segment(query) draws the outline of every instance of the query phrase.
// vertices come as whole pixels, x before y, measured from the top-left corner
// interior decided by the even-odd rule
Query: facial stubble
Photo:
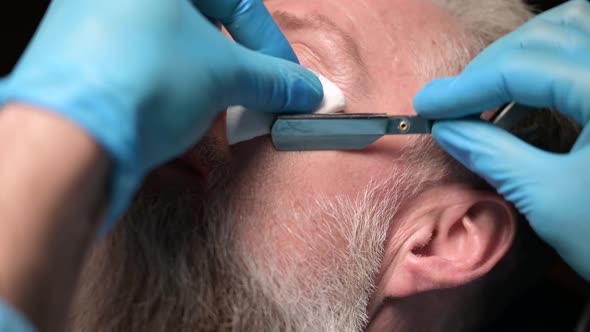
[[[251,218],[253,206],[243,206],[238,185],[257,184],[254,177],[243,183],[225,175],[240,177],[239,171],[219,163],[211,176],[219,179],[210,187],[193,188],[173,195],[147,187],[142,189],[129,212],[111,235],[94,250],[84,271],[74,311],[72,327],[77,331],[118,330],[135,331],[360,331],[369,322],[366,310],[380,265],[386,238],[402,199],[407,198],[413,181],[408,172],[398,170],[395,177],[385,183],[372,183],[356,197],[315,198],[307,203],[304,211],[289,211],[288,221]],[[288,234],[300,244],[294,248],[281,244],[277,247],[276,234]],[[263,240],[255,243],[245,240],[244,235],[253,228],[262,235]],[[313,234],[305,226],[315,222]]]

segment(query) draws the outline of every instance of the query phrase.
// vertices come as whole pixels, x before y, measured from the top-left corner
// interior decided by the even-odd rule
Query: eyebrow
[[[328,32],[335,41],[340,51],[344,52],[358,67],[365,75],[368,71],[366,65],[360,54],[360,47],[356,40],[349,35],[349,34],[337,25],[328,17],[323,15],[315,14],[303,17],[300,17],[284,11],[276,11],[271,14],[281,29],[298,30],[322,30]]]

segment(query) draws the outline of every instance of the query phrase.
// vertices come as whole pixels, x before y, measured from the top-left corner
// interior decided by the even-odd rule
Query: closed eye
[[[325,16],[313,14],[304,17],[300,17],[284,11],[273,12],[274,19],[288,37],[303,64],[312,67],[331,80],[344,90],[352,89],[348,92],[365,92],[369,79],[368,70],[360,54],[360,48],[357,42],[347,33],[339,27],[329,18]]]

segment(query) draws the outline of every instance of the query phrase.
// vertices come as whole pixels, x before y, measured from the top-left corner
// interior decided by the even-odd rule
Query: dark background
[[[0,77],[9,73],[30,39],[49,2],[50,1],[36,1],[31,0],[27,1],[2,1],[0,5],[0,40],[2,43],[0,59]],[[555,0],[530,0],[531,5],[540,10],[549,8],[565,1]],[[480,0],[483,1],[495,1],[493,0]]]

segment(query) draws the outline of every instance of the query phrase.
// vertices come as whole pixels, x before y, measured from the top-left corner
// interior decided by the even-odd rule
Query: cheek
[[[306,165],[306,169],[302,173],[302,177],[298,184],[294,183],[292,185],[304,185],[306,188],[305,192],[320,194],[331,198],[337,196],[344,196],[352,199],[364,192],[370,182],[383,182],[395,169],[395,155],[388,151],[382,148],[382,144],[373,144],[375,145],[362,152],[312,152],[303,158],[299,162]]]
[[[242,169],[240,177],[245,181],[249,182],[250,191],[256,191],[257,197],[264,197],[264,201],[268,203],[266,208],[279,206],[291,210],[298,210],[302,207],[309,206],[309,201],[320,198],[333,199],[338,196],[354,199],[358,195],[364,192],[372,181],[379,183],[383,182],[390,178],[396,171],[400,162],[402,148],[407,144],[407,138],[401,137],[384,137],[365,150],[352,152],[336,151],[282,152],[275,151],[268,138],[247,142],[240,144],[244,151],[249,151],[248,156],[249,161],[239,163]],[[258,145],[253,149],[243,148],[247,145]]]
[[[240,143],[235,155],[245,158],[240,160],[240,170],[233,187],[227,190],[239,190],[243,213],[240,222],[240,232],[244,240],[244,244],[253,255],[279,261],[279,265],[291,270],[293,260],[308,258],[321,261],[330,260],[335,248],[347,246],[344,238],[332,235],[345,232],[347,225],[341,220],[334,220],[319,207],[318,201],[336,202],[337,197],[353,201],[365,192],[372,180],[376,184],[386,182],[398,169],[401,148],[404,140],[384,138],[363,152],[320,151],[308,152],[278,152],[274,150],[267,137],[266,138]],[[332,236],[326,240],[326,233]]]

